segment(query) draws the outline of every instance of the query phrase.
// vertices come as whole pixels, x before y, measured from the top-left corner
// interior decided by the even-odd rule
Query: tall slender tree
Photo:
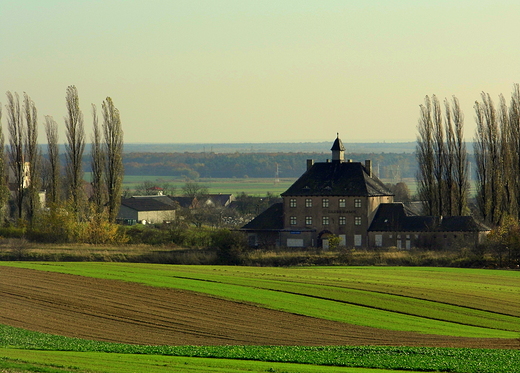
[[[468,159],[466,147],[464,139],[464,116],[457,98],[453,96],[452,101],[452,113],[451,117],[453,121],[454,133],[454,153],[451,159],[454,165],[453,168],[453,180],[455,188],[454,195],[454,215],[459,216],[465,215],[468,211],[469,180]]]
[[[83,123],[83,115],[80,109],[78,93],[76,86],[68,86],[66,93],[66,99],[67,115],[65,119],[67,141],[66,146],[66,171],[68,190],[68,197],[76,214],[78,219],[82,219],[85,209],[85,196],[83,188],[83,172],[82,161],[85,144],[85,137]]]
[[[124,172],[122,159],[123,145],[123,134],[119,110],[115,107],[111,98],[107,97],[102,106],[103,120],[103,128],[105,144],[104,150],[105,158],[105,177],[107,193],[107,197],[108,215],[111,222],[115,221],[119,210],[122,191],[122,181]]]
[[[59,203],[61,194],[60,192],[61,180],[61,175],[59,158],[58,135],[58,130],[56,121],[54,120],[52,116],[45,116],[45,129],[48,145],[48,164],[49,166],[47,174],[48,180],[46,184],[47,190],[47,198],[49,203],[55,205]]]
[[[10,169],[12,170],[14,188],[16,212],[16,216],[20,221],[23,217],[24,192],[25,182],[25,170],[24,147],[25,129],[23,125],[22,114],[18,93],[13,94],[9,91],[6,93],[7,97],[6,112],[7,110],[7,121],[9,136],[9,147],[8,152]]]
[[[435,196],[434,179],[434,135],[431,111],[431,99],[426,95],[424,105],[420,105],[420,118],[418,124],[418,133],[416,154],[419,167],[417,176],[418,190],[419,197],[423,203],[423,212],[428,215],[434,215],[434,200]]]
[[[435,196],[433,206],[434,206],[433,215],[443,215],[445,212],[444,202],[445,188],[446,190],[444,175],[445,177],[445,157],[446,153],[444,135],[444,128],[442,118],[442,109],[438,99],[434,94],[432,97],[432,111],[433,133],[433,147],[434,157],[433,162],[434,184]]]
[[[38,145],[37,109],[32,99],[24,92],[24,103],[25,123],[26,127],[24,143],[26,164],[26,176],[28,180],[26,187],[27,191],[27,205],[26,203],[27,216],[28,222],[32,225],[37,214],[41,207],[40,203],[39,194],[41,183],[40,173],[41,161],[41,156]]]
[[[4,136],[1,123],[2,113],[2,108],[0,104],[0,222],[4,222],[6,215],[6,206],[9,199],[8,177],[7,172],[7,166],[5,160],[5,153],[4,155],[5,143]]]
[[[518,83],[513,86],[513,90],[511,97],[510,105],[508,110],[508,114],[510,150],[511,164],[508,173],[514,176],[513,182],[515,206],[516,208],[516,218],[520,220],[520,87]]]
[[[495,225],[499,224],[502,216],[501,203],[503,195],[502,190],[501,160],[499,152],[501,139],[500,130],[496,116],[496,110],[494,104],[489,95],[483,92],[481,95],[482,102],[476,102],[475,107],[477,126],[475,140],[474,144],[475,148],[474,152],[477,165],[477,204],[480,212],[485,221],[490,224]]]
[[[92,175],[91,179],[92,189],[92,202],[96,213],[100,213],[104,210],[105,198],[103,179],[103,170],[105,165],[104,154],[101,143],[101,131],[99,126],[96,106],[92,103],[93,129],[91,155],[91,165]]]

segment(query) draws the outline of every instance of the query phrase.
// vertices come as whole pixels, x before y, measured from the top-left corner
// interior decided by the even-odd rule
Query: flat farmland
[[[7,341],[12,329],[103,343],[173,346],[214,346],[219,349],[228,346],[280,346],[319,349],[323,346],[367,346],[408,346],[412,348],[485,349],[513,352],[520,347],[520,295],[519,291],[520,273],[516,271],[468,270],[438,268],[344,267],[274,268],[154,265],[119,263],[44,263],[4,262],[0,265],[0,296],[2,300],[0,323],[6,327],[0,334],[1,346],[20,347],[20,338],[17,343]],[[27,338],[34,344],[42,337],[31,336]],[[202,357],[200,351],[184,356]],[[15,350],[10,350],[5,356],[16,356]],[[390,369],[409,367],[400,363]],[[280,366],[279,371],[293,371]]]
[[[242,192],[255,196],[265,196],[268,192],[277,196],[288,189],[296,179],[292,178],[280,178],[276,184],[274,178],[223,178],[219,179],[211,178],[202,178],[196,182],[207,187],[210,193],[236,194]],[[185,184],[187,180],[176,178],[170,178],[166,176],[142,176],[126,175],[123,181],[123,187],[133,190],[136,186],[145,181],[150,181],[160,185],[166,183],[175,187],[177,191],[176,195],[182,195],[182,188]]]

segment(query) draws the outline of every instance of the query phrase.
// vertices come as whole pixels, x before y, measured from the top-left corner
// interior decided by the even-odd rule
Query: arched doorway
[[[320,232],[318,236],[318,247],[320,247],[324,249],[325,250],[329,249],[329,237],[333,235],[333,233],[327,230],[323,230],[325,231]]]

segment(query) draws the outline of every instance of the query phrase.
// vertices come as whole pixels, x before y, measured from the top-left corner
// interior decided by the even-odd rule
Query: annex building
[[[340,246],[355,247],[396,247],[406,249],[416,246],[432,244],[450,246],[462,241],[466,243],[478,243],[489,230],[469,216],[451,217],[438,217],[416,216],[401,203],[393,203],[393,193],[373,174],[371,161],[367,160],[363,163],[344,159],[345,148],[338,135],[333,144],[331,159],[324,162],[307,161],[307,170],[288,190],[281,194],[283,202],[273,205],[240,229],[247,233],[250,246],[321,247],[328,248],[328,239],[332,234],[340,238]]]

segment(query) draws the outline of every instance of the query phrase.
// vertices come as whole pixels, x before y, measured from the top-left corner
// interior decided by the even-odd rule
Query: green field
[[[476,373],[520,372],[520,368],[517,363],[520,357],[520,351],[516,350],[409,347],[350,347],[334,346],[312,347],[283,346],[144,346],[90,341],[25,331],[22,329],[0,326],[0,368],[17,368],[28,369],[20,371],[55,372],[163,372],[167,371],[184,372],[275,372],[283,373],[298,372],[345,372],[354,373],[399,372],[403,371],[412,372],[434,371],[441,372]]]
[[[78,263],[0,262],[0,266],[11,266],[140,283],[148,285],[194,291],[241,302],[253,302],[262,307],[353,324],[385,329],[464,337],[516,339],[520,334],[520,272],[474,269],[402,267],[310,267],[276,268],[166,265],[82,262]],[[364,368],[415,371],[478,372],[520,372],[520,350],[499,350],[393,347],[348,347],[200,346],[142,346],[90,341],[49,335],[3,326],[0,331],[0,369],[24,365],[54,369],[40,371],[82,371],[125,372],[135,371],[220,372],[372,372]]]
[[[224,178],[220,179],[208,178],[202,178],[196,182],[207,187],[210,193],[236,194],[243,192],[255,196],[265,196],[268,192],[277,195],[287,190],[296,179],[290,178],[280,178],[279,182],[275,183],[273,178]],[[128,188],[132,190],[139,184],[145,181],[155,182],[159,185],[167,183],[176,188],[176,195],[182,195],[182,188],[185,184],[187,180],[176,178],[170,178],[166,176],[144,176],[126,175],[123,181],[123,188]]]

